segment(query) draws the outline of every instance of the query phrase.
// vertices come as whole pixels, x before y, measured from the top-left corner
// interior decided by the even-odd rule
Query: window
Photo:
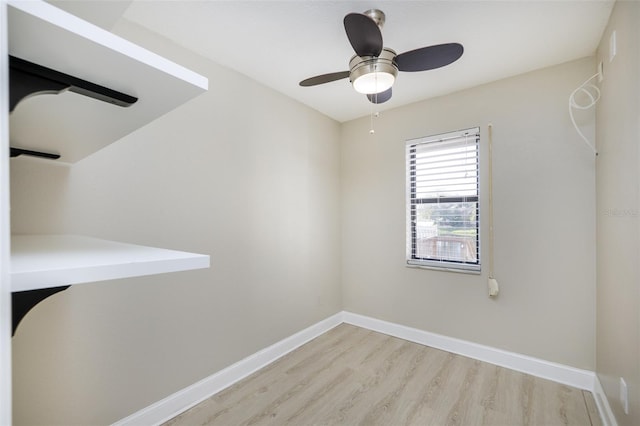
[[[467,271],[480,271],[479,210],[479,128],[465,130],[407,141],[406,146],[407,190],[407,263],[411,265],[442,268]]]

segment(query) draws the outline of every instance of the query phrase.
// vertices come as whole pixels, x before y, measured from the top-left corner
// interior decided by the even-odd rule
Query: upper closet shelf
[[[13,292],[40,289],[114,279],[206,268],[210,267],[210,257],[206,255],[123,243],[72,235],[13,235],[11,239],[11,284]]]
[[[190,100],[208,89],[208,80],[204,77],[55,7],[42,1],[8,0],[9,54],[32,63],[138,98],[137,102],[128,107],[121,107],[68,91],[59,94],[27,97],[17,105],[10,117],[10,141],[11,147],[60,155],[58,162],[74,163],[112,143]]]

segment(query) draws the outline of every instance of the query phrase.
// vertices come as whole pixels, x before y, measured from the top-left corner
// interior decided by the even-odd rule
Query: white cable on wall
[[[573,113],[573,109],[586,110],[594,106],[600,98],[600,89],[595,84],[589,83],[595,78],[599,76],[601,72],[598,72],[587,80],[572,92],[569,98],[569,113],[571,121],[577,132],[584,141],[597,156],[597,151],[595,147],[581,131],[576,122]],[[587,104],[583,105],[578,104],[575,97],[579,93],[583,93],[589,101]]]
[[[489,197],[489,264],[488,287],[489,297],[496,297],[499,292],[499,286],[497,281],[494,276],[494,223],[493,200],[493,127],[492,123],[488,123],[488,137],[489,159],[488,163]]]

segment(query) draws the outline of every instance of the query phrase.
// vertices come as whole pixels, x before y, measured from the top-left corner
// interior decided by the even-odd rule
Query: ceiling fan
[[[349,63],[349,71],[343,71],[319,75],[300,81],[300,86],[306,87],[318,85],[342,79],[348,77],[355,90],[366,95],[370,102],[378,104],[388,101],[392,95],[392,87],[395,81],[398,71],[410,72],[431,70],[451,64],[461,57],[463,53],[463,46],[458,43],[448,43],[419,48],[397,55],[395,51],[383,46],[381,29],[385,21],[385,14],[376,8],[361,13],[348,13],[344,19],[344,25],[347,36],[356,54],[351,59]]]

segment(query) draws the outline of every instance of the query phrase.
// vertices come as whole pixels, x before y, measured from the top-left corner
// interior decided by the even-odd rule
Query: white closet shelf
[[[208,90],[208,79],[200,75],[100,28],[42,1],[8,0],[8,34],[10,55],[65,74],[138,98],[137,102],[128,107],[121,107],[67,91],[57,95],[45,95],[29,97],[18,103],[10,118],[10,146],[20,149],[60,154],[58,162],[74,163],[114,142]]]
[[[11,284],[13,292],[48,288],[122,278],[206,268],[210,267],[210,257],[206,255],[123,243],[75,235],[11,235]]]

